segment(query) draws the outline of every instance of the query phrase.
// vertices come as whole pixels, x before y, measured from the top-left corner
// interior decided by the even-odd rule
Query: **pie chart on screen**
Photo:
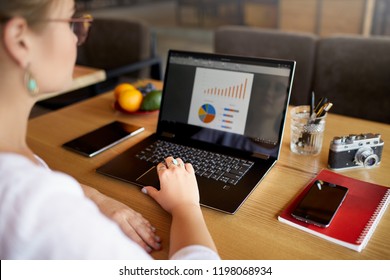
[[[198,113],[199,117],[200,120],[204,123],[209,123],[213,121],[215,117],[216,113],[216,111],[214,107],[210,104],[203,104],[199,109]]]

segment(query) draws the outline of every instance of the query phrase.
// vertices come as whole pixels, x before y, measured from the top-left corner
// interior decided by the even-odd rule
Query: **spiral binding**
[[[386,209],[389,203],[390,199],[390,189],[388,189],[385,194],[378,206],[363,230],[356,242],[357,244],[361,244],[364,240],[369,233],[371,235],[379,222],[381,216],[382,216]]]

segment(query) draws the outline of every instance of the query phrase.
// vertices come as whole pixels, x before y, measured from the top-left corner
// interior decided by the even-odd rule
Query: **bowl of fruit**
[[[115,87],[114,92],[114,108],[119,111],[130,114],[141,114],[154,112],[159,110],[161,103],[162,94],[161,90],[157,90],[152,83],[142,84],[121,83]]]

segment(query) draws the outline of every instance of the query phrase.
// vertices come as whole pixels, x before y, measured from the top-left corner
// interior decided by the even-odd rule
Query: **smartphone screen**
[[[62,145],[65,148],[73,151],[88,157],[92,157],[104,151],[118,143],[143,131],[145,129],[142,127],[136,126],[118,121],[113,121],[115,122],[110,123],[68,142]]]
[[[341,186],[318,180],[313,184],[294,210],[291,215],[299,220],[322,227],[328,227],[347,194],[348,188]]]

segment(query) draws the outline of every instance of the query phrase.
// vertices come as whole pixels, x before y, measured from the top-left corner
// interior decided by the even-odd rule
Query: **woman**
[[[76,46],[85,40],[91,17],[73,18],[74,10],[74,0],[1,0],[0,6],[0,132],[0,259],[150,259],[149,251],[160,249],[160,239],[148,221],[125,205],[103,195],[91,187],[81,186],[72,178],[64,174],[52,171],[31,151],[26,142],[26,130],[30,111],[40,94],[61,90],[71,83],[73,69],[76,58]],[[171,259],[218,259],[215,246],[205,224],[200,207],[198,190],[193,168],[190,164],[185,164],[179,159],[168,158],[157,166],[160,181],[160,192],[152,187],[146,187],[141,190],[148,194],[172,215],[170,246],[169,254]]]

